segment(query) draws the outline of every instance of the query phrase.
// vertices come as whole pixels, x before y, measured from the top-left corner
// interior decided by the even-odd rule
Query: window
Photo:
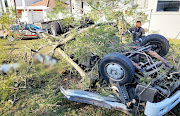
[[[166,12],[171,11],[179,12],[180,4],[180,0],[159,0],[158,3],[157,7],[157,11],[166,11],[164,12],[168,11]]]

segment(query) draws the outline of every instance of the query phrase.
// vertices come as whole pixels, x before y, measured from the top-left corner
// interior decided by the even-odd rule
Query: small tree
[[[70,11],[69,9],[65,9],[65,5],[63,1],[59,1],[57,0],[57,6],[54,8],[49,12],[49,16],[52,18],[57,16],[56,14],[61,13],[59,12],[64,13],[64,17],[63,22],[64,25],[73,24],[78,24],[80,20],[84,19],[87,17],[92,20],[96,23],[102,22],[104,24],[100,26],[94,26],[81,33],[76,33],[76,31],[72,31],[69,36],[74,35],[75,41],[74,40],[69,42],[65,44],[64,49],[64,51],[70,56],[74,55],[73,56],[75,62],[77,59],[79,64],[83,64],[87,59],[87,57],[89,57],[93,55],[97,55],[101,58],[108,53],[113,52],[125,52],[129,50],[128,44],[126,45],[120,42],[121,37],[123,32],[132,24],[137,20],[142,20],[144,23],[147,19],[147,15],[144,14],[146,13],[141,12],[137,12],[138,5],[132,5],[132,0],[121,1],[117,0],[113,0],[109,1],[110,0],[93,1],[87,2],[84,0],[83,2],[88,5],[91,9],[89,12],[85,12],[86,9],[82,9],[81,4],[81,2],[77,7],[78,10],[83,11],[80,19],[76,14],[68,15],[66,14],[71,12]],[[94,70],[90,72],[88,77],[98,78],[97,65],[97,63],[92,69]],[[62,38],[60,39],[64,39],[66,38]]]
[[[16,11],[12,9],[8,9],[10,10],[7,10],[7,12],[3,12],[1,17],[0,18],[0,23],[3,28],[4,29],[8,31],[9,31],[11,24],[12,26],[15,22],[16,24],[16,17],[17,19],[16,15]]]

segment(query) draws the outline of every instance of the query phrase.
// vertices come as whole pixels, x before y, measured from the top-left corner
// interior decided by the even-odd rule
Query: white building
[[[17,13],[18,11],[18,16],[21,22],[34,23],[38,23],[44,21],[48,20],[47,19],[47,13],[48,9],[55,7],[55,1],[53,0],[15,0],[16,1],[14,4],[14,0],[2,0],[0,2],[0,7],[1,11],[0,11],[2,14],[2,10],[7,11],[7,9],[14,8],[15,4],[16,5]]]

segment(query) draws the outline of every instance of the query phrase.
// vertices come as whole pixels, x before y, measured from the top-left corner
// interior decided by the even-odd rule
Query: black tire
[[[58,23],[60,27],[61,31],[60,29],[60,34],[63,34],[64,32],[64,28],[61,20],[59,21],[58,22]]]
[[[118,53],[110,53],[108,54],[102,58],[102,59],[99,64],[99,71],[100,77],[105,79],[108,83],[111,82],[117,82],[122,85],[123,84],[129,83],[133,80],[135,72],[135,68],[133,64],[130,59],[125,56],[125,55]],[[113,63],[120,66],[123,70],[124,74],[123,72],[123,77],[119,78],[121,79],[117,79],[111,78],[108,74],[108,64],[110,64]]]
[[[60,26],[59,26],[58,22],[52,22],[51,25],[51,31],[53,36],[56,36],[60,34],[61,30]]]
[[[163,57],[164,56],[169,52],[169,42],[164,36],[157,34],[152,34],[147,36],[142,40],[141,45],[141,46],[148,45],[155,45],[157,46],[152,48],[154,52],[155,50],[159,55]]]

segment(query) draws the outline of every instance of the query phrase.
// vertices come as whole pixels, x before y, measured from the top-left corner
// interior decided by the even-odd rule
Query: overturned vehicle
[[[167,61],[163,57],[168,53],[169,49],[169,44],[168,40],[164,37],[160,35],[156,34],[152,34],[145,37],[140,43],[136,43],[132,45],[133,50],[129,52],[121,53],[110,53],[104,56],[98,63],[99,79],[93,83],[95,85],[97,81],[101,86],[108,89],[112,91],[112,95],[106,96],[102,96],[96,92],[79,90],[74,90],[66,89],[61,86],[60,89],[61,91],[68,100],[90,104],[110,109],[120,110],[128,114],[136,114],[143,111],[145,115],[150,116],[160,116],[165,114],[175,107],[180,101],[180,93],[179,89],[180,81],[180,73],[174,69],[174,67]],[[77,70],[76,65],[73,65]],[[62,54],[63,55],[63,51],[60,51]],[[73,61],[69,58],[70,62]]]

